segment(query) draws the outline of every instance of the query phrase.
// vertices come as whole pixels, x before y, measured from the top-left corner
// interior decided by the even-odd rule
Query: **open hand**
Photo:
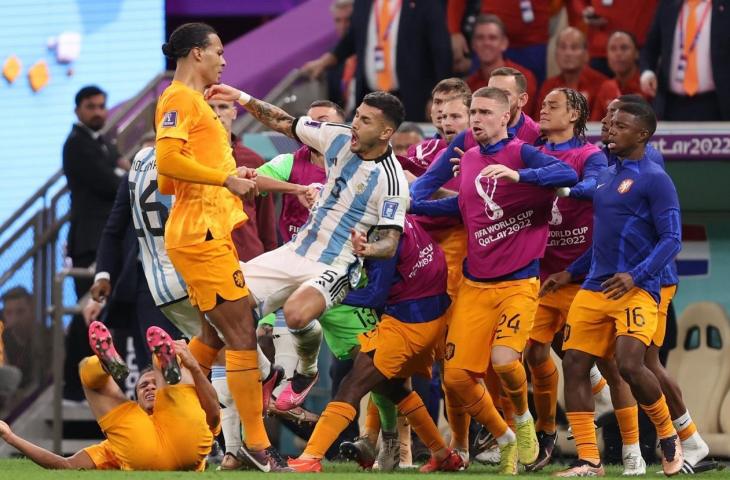
[[[239,99],[242,92],[235,88],[225,84],[216,84],[212,85],[205,91],[204,96],[206,100],[214,100],[231,101],[235,102]]]
[[[368,245],[367,235],[352,228],[350,237],[355,255],[360,256],[366,256],[368,249],[369,243]]]
[[[199,368],[199,363],[193,356],[189,349],[187,343],[183,340],[175,340],[173,343],[176,355],[178,356],[182,365],[189,370],[193,370]]]
[[[555,292],[561,288],[569,283],[572,279],[572,275],[567,271],[563,271],[550,275],[542,284],[538,296],[543,297],[548,294]]]
[[[461,159],[464,155],[464,151],[457,147],[455,147],[454,150],[457,155],[456,157],[452,157],[449,161],[453,165],[452,169],[454,176],[458,176],[460,172],[460,165]]]
[[[496,180],[503,178],[506,180],[513,182],[519,182],[519,173],[515,170],[511,169],[505,165],[497,164],[486,166],[481,172],[481,176],[485,178],[493,178]]]
[[[608,299],[617,300],[627,293],[634,287],[634,283],[633,279],[629,273],[616,273],[616,274],[601,284],[604,293]]]
[[[9,425],[5,422],[0,420],[0,437],[4,440],[6,440],[12,433],[12,431]]]

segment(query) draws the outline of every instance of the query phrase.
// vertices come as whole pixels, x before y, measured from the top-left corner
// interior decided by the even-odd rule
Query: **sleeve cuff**
[[[527,168],[523,169],[519,169],[518,172],[519,178],[518,183],[537,183],[538,179],[537,173],[534,169]]]
[[[94,282],[96,282],[100,280],[105,280],[110,281],[110,273],[108,272],[103,271],[96,273],[96,274],[94,278]]]

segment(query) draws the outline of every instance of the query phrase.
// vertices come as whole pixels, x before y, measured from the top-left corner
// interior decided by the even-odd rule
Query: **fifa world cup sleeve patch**
[[[170,112],[165,112],[163,118],[162,123],[162,127],[173,127],[177,126],[177,122],[178,116],[177,111],[168,111]]]
[[[382,214],[383,217],[391,220],[395,218],[399,205],[397,202],[391,201],[383,201]]]

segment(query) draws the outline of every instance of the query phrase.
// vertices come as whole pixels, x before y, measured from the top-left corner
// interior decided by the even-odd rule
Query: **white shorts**
[[[195,336],[200,335],[201,327],[199,312],[196,308],[192,306],[188,297],[186,297],[178,301],[161,307],[160,308],[163,314],[182,332],[185,337],[191,339]]]
[[[328,309],[341,302],[349,291],[349,280],[347,268],[328,265],[308,259],[297,254],[286,244],[274,250],[265,253],[247,262],[240,262],[251,298],[257,306],[257,313],[260,318],[282,307],[289,296],[303,284],[317,289],[324,298]]]

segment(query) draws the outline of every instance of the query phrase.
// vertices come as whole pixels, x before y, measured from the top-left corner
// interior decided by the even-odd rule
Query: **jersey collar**
[[[520,115],[519,119],[517,123],[514,127],[508,127],[508,133],[516,136],[520,128],[524,125],[525,121],[525,117],[523,112],[521,112]]]
[[[379,163],[385,160],[391,156],[393,152],[392,153],[392,148],[390,144],[389,144],[385,152],[380,156],[373,159],[364,159],[358,155],[359,159],[363,161],[372,161],[376,163]]]
[[[501,140],[494,144],[489,145],[485,145],[479,144],[480,153],[487,155],[495,154],[502,150],[505,146],[515,138],[514,134],[508,131],[508,137]]]
[[[578,137],[573,137],[565,142],[557,143],[553,143],[548,141],[544,142],[547,149],[553,151],[565,151],[577,148],[583,145],[583,143]]]

